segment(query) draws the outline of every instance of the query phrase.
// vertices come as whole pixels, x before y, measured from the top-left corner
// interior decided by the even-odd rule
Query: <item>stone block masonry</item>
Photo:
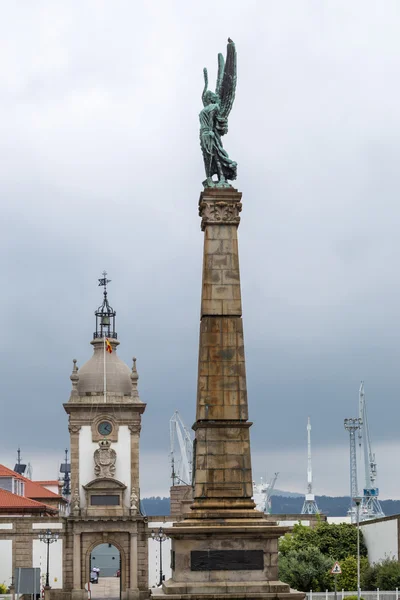
[[[232,188],[207,188],[200,196],[199,209],[204,237],[203,269],[197,393],[194,456],[194,501],[187,516],[165,532],[172,538],[172,577],[159,589],[152,591],[154,598],[168,597],[172,600],[192,600],[218,598],[222,600],[263,599],[302,600],[305,594],[294,592],[286,584],[279,581],[277,568],[278,540],[288,529],[267,521],[264,514],[256,510],[252,495],[252,478],[248,410],[237,232],[240,220],[241,194]]]

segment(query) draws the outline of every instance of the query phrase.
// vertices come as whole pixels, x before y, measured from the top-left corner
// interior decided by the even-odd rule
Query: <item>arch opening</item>
[[[89,565],[90,569],[91,599],[101,599],[120,600],[121,597],[122,567],[121,553],[117,547],[111,543],[102,543],[91,549]]]

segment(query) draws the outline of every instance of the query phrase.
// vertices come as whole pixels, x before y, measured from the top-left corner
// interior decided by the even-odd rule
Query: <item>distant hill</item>
[[[291,496],[272,495],[272,514],[300,514],[305,496],[291,494]],[[346,516],[350,503],[350,497],[344,497],[315,496],[320,511],[328,516]],[[170,502],[169,498],[163,497],[150,497],[142,499],[141,504],[143,512],[148,516],[153,516],[157,515],[162,516],[170,514]],[[382,509],[386,516],[400,514],[400,500],[381,500]]]
[[[164,516],[170,514],[170,499],[165,497],[151,497],[147,498],[143,498],[141,501],[141,509],[144,514],[148,516]]]
[[[340,497],[316,496],[317,505],[321,512],[329,516],[346,516],[350,505],[350,497]],[[271,500],[272,514],[297,514],[301,512],[304,500],[304,496],[296,497],[272,496]],[[400,514],[400,500],[382,500],[381,505],[382,509],[386,516]]]
[[[300,498],[304,499],[304,494],[297,493],[293,492],[283,491],[285,490],[274,489],[272,493],[273,496],[282,496],[290,498]]]

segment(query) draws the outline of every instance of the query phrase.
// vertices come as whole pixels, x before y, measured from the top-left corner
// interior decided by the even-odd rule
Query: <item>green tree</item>
[[[340,562],[340,565],[342,573],[337,578],[337,583],[338,589],[343,589],[349,591],[353,590],[357,590],[357,558],[353,556],[349,556]],[[361,557],[360,564],[360,574],[362,574],[369,566],[367,557]],[[362,587],[361,584],[362,589],[367,589]]]
[[[361,589],[368,591],[375,590],[377,586],[376,584],[377,578],[377,572],[379,568],[379,565],[375,563],[376,564],[370,565],[368,564],[361,572]]]
[[[327,589],[332,589],[333,582],[332,577],[329,572],[333,564],[333,560],[325,555],[316,546],[310,546],[299,549],[292,549],[280,556],[279,563],[279,578],[286,583],[297,590],[307,592],[311,589],[314,591],[324,591]]]
[[[381,561],[372,565],[367,565],[366,569],[362,569],[361,578],[361,585],[364,590],[374,590],[378,588],[384,591],[391,591],[396,589],[396,587],[400,587],[400,563],[394,558],[387,557]]]
[[[376,587],[382,590],[389,591],[394,590],[400,586],[400,564],[395,558],[391,558],[387,557],[387,558],[381,561],[378,565],[376,577]]]
[[[295,525],[292,533],[285,535],[280,541],[279,546],[279,550],[282,556],[293,550],[303,549],[307,547],[317,547],[324,555],[332,557],[336,560],[340,561],[349,556],[357,556],[357,529],[352,525],[347,523],[335,524],[329,524],[326,522],[321,522],[313,528],[299,524]],[[367,550],[360,530],[360,556],[367,556]]]

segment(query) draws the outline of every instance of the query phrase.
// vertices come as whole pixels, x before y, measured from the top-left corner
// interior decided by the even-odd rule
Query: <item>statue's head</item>
[[[209,90],[205,93],[204,98],[204,104],[206,105],[213,104],[217,104],[219,101],[219,96],[215,93],[210,90]]]

